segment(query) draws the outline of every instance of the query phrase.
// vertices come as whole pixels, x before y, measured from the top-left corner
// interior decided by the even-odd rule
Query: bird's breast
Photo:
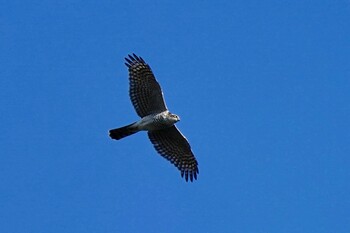
[[[140,130],[144,130],[148,131],[164,129],[174,125],[174,122],[170,120],[162,114],[154,114],[142,118],[137,124],[138,129]]]

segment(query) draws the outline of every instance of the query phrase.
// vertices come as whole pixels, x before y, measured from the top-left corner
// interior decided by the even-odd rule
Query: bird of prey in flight
[[[113,139],[119,140],[125,137],[141,131],[147,131],[149,139],[158,153],[176,166],[181,171],[181,175],[186,181],[196,179],[199,172],[198,168],[198,164],[189,144],[187,140],[177,128],[174,124],[181,119],[177,115],[170,113],[166,105],[161,88],[154,75],[149,65],[139,56],[132,54],[125,58],[129,73],[129,95],[132,103],[137,113],[141,119],[129,125],[119,128],[113,129],[109,131],[109,136]]]

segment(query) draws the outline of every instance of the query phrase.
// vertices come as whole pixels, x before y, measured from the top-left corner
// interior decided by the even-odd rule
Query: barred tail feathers
[[[139,130],[132,126],[136,123],[132,123],[132,124],[119,128],[113,129],[109,131],[109,136],[113,139],[119,140],[123,138],[131,135],[139,131]]]

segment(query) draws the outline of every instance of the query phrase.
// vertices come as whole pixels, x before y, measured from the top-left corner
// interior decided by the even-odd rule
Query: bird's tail
[[[136,123],[132,123],[132,124],[119,128],[113,129],[109,131],[109,136],[113,139],[119,140],[123,138],[133,134],[139,131],[136,127],[134,127],[132,126]]]

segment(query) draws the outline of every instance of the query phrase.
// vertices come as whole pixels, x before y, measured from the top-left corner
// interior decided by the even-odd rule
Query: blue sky
[[[2,1],[0,12],[0,100],[1,144],[0,169],[0,228],[2,232],[46,232],[216,232],[307,233],[350,232],[350,119],[350,1],[191,1],[30,1]],[[155,152],[145,133],[140,133],[120,141],[110,140],[107,130],[130,123],[138,119],[128,96],[128,74],[123,58],[132,51],[141,56],[150,64],[163,89],[168,107],[183,119],[177,125],[189,140],[199,163],[200,175],[195,183],[186,183],[175,168]]]

